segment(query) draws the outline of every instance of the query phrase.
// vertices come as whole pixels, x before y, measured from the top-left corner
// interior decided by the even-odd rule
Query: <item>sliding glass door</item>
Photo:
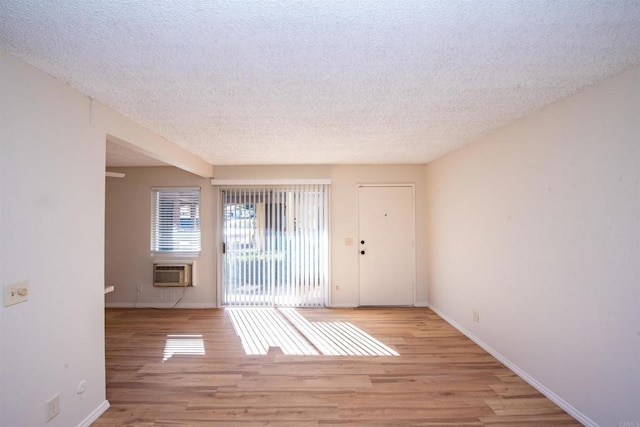
[[[326,298],[328,275],[328,184],[267,187],[234,187],[221,189],[223,224],[223,305],[228,306],[277,306],[300,307],[323,306]]]

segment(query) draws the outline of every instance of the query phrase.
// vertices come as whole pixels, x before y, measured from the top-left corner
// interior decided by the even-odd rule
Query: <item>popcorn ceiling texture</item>
[[[131,149],[118,144],[107,139],[106,144],[106,163],[107,167],[125,167],[148,166],[169,166],[165,163],[151,158],[141,153],[139,153]]]
[[[140,1],[122,2],[90,0],[30,1],[0,0],[0,48],[64,81],[213,164],[334,164],[357,163],[425,163],[534,111],[640,63],[640,1],[542,1],[278,1]]]

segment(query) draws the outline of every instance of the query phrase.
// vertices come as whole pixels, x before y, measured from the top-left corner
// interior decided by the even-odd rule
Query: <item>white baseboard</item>
[[[110,406],[109,401],[105,400],[93,411],[83,420],[79,423],[77,427],[88,427],[100,417]]]
[[[126,303],[110,302],[106,302],[105,305],[106,308],[135,308],[135,304],[133,303]]]
[[[355,308],[358,306],[350,303],[340,303],[338,304],[331,304],[327,305],[327,308]]]
[[[432,305],[428,307],[447,322],[490,354],[515,373],[546,397],[552,401],[586,427],[598,427],[598,424],[592,420],[545,386],[487,344],[474,335],[468,330]]]
[[[360,306],[358,304],[346,303],[340,303],[338,304],[331,304],[327,305],[327,308],[356,308]],[[428,303],[426,302],[416,302],[413,307],[429,307]],[[386,306],[381,306],[382,309]],[[387,307],[391,307],[393,306],[389,306]]]
[[[165,309],[169,308],[184,309],[201,309],[218,308],[215,303],[180,303],[173,308],[174,303],[143,303],[141,302],[136,304],[132,303],[124,303],[112,302],[110,303],[105,303],[105,308],[160,308]]]

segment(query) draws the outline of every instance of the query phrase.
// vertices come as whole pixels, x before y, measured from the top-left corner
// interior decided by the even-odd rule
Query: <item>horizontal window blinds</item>
[[[223,303],[228,306],[278,306],[301,307],[323,306],[327,289],[328,273],[328,198],[329,184],[311,184],[269,187],[236,187],[221,189],[223,212],[223,231],[225,250],[223,266]]]
[[[171,253],[169,252],[192,254],[201,252],[200,213],[200,188],[152,188],[151,194],[152,198],[151,203],[151,251],[161,253]]]

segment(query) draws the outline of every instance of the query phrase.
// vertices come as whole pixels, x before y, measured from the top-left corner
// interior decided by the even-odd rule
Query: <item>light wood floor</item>
[[[246,355],[240,339],[235,333],[230,314],[224,310],[190,310],[108,309],[106,313],[106,351],[107,397],[111,406],[93,426],[271,426],[302,427],[323,426],[525,426],[580,425],[575,420],[427,308],[406,309],[314,309],[296,310],[312,325],[323,325],[317,322],[348,322],[398,352],[400,356],[302,356],[288,355],[278,348],[271,348],[267,355]]]

